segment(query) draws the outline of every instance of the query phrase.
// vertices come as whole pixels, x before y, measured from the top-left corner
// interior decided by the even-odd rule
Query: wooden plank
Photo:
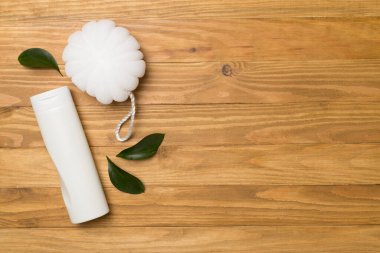
[[[145,104],[199,104],[222,103],[277,103],[323,101],[380,101],[380,60],[333,60],[329,61],[284,61],[238,62],[168,63],[152,63],[148,65],[147,75],[141,81],[139,89],[135,92],[138,105]],[[70,87],[77,106],[86,105],[100,105],[96,99],[86,95],[73,86],[68,78],[63,78],[53,71],[45,70],[37,71],[24,68],[18,65],[0,65],[0,106],[30,106],[29,97],[42,92],[65,85]],[[124,106],[123,102],[115,104]]]
[[[213,18],[267,18],[290,17],[344,17],[367,16],[380,16],[380,6],[376,0],[357,1],[353,0],[343,1],[335,0],[305,1],[307,0],[285,1],[272,0],[262,1],[256,1],[252,0],[248,1],[240,0],[234,1],[220,0],[198,1],[185,0],[177,1],[153,1],[147,2],[135,0],[125,1],[110,1],[94,0],[88,1],[84,4],[74,0],[57,0],[53,1],[45,0],[19,0],[17,1],[5,0],[0,1],[0,19],[2,22],[14,20],[28,20],[33,19],[44,20],[48,20],[52,18],[65,20],[82,18],[93,19],[101,17],[108,18],[118,18],[126,16],[133,19],[177,18],[184,19]],[[69,9],[70,15],[65,15]]]
[[[380,226],[346,226],[342,227],[332,226],[283,226],[279,227],[271,226],[244,226],[242,227],[157,227],[105,228],[79,229],[75,228],[57,229],[0,229],[0,243],[4,252],[24,253],[26,248],[29,253],[54,252],[94,252],[94,248],[99,252],[109,253],[126,252],[165,252],[169,253],[188,252],[231,252],[231,248],[236,253],[261,252],[291,252],[298,253],[310,252],[314,253],[337,252],[355,252],[376,253],[380,246]]]
[[[148,2],[134,0],[128,1],[23,0],[19,1],[1,0],[0,5],[0,104],[0,204],[0,251],[9,252],[112,252],[371,252],[378,252],[380,244],[380,123],[380,74],[378,70],[380,61],[380,6],[378,0],[262,1],[249,0],[225,1],[156,0]],[[61,54],[69,34],[81,27],[83,23],[100,17],[113,19],[120,25],[128,27],[141,43],[149,71],[136,92],[138,107],[136,131],[132,140],[123,144],[117,143],[112,135],[114,124],[128,111],[128,102],[102,107],[94,100],[72,88],[111,208],[110,215],[80,226],[70,224],[62,199],[55,170],[45,149],[28,98],[33,94],[64,85],[70,85],[69,79],[60,77],[54,72],[26,70],[17,64],[17,55],[28,47],[43,47],[54,53],[62,67]],[[151,132],[165,132],[167,136],[163,146],[153,159],[139,162],[124,161],[113,158],[121,166],[141,178],[146,185],[146,194],[134,196],[119,192],[109,183],[104,156],[112,156]]]
[[[167,146],[163,145],[157,155],[151,159],[142,161],[127,161],[113,156],[121,151],[121,147],[99,147],[91,148],[103,185],[108,187],[112,186],[108,176],[107,163],[105,157],[107,155],[122,168],[142,179],[147,185],[280,185],[322,185],[357,184],[380,184],[380,144],[327,144],[283,145],[233,146]],[[1,148],[0,153],[0,187],[59,187],[59,180],[55,168],[45,148],[7,149]]]
[[[272,60],[322,60],[345,59],[380,59],[380,49],[378,45],[380,40],[380,18],[336,19],[290,19],[278,20],[264,19],[190,20],[130,20],[125,18],[115,19],[118,25],[127,27],[140,43],[147,62],[188,62],[211,61],[249,61]],[[17,26],[12,25],[0,27],[0,60],[1,64],[15,63],[19,54],[24,50],[31,47],[41,47],[50,51],[62,64],[61,55],[69,35],[80,28],[84,23],[77,20],[73,21],[61,20],[48,22],[39,20],[33,21],[18,22]]]
[[[142,105],[138,107],[134,137],[129,143],[135,142],[148,134],[155,132],[161,132],[166,133],[165,145],[197,145],[274,144],[303,143],[380,143],[380,103],[290,103],[288,104],[255,104],[193,105]],[[32,109],[28,107],[10,107],[0,109],[1,120],[0,125],[0,147],[39,147],[44,146]],[[102,106],[77,107],[87,136],[91,146],[112,146],[125,147],[126,143],[120,143],[115,139],[113,130],[118,121],[127,113],[130,107],[113,106]]]
[[[146,185],[146,192],[141,195],[130,195],[123,193],[112,187],[105,189],[108,201],[110,205],[111,213],[104,217],[83,225],[82,227],[139,226],[218,226],[247,225],[354,225],[365,224],[380,225],[380,185],[320,186],[231,186],[224,185],[215,186],[158,186]],[[70,223],[61,195],[60,188],[0,188],[0,227],[77,227]]]

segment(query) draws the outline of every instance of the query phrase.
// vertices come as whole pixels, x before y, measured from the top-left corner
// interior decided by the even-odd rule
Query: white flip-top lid
[[[42,112],[48,110],[49,110],[67,103],[73,103],[69,88],[66,85],[62,87],[51,90],[35,95],[30,98],[33,109],[36,113],[38,112]]]

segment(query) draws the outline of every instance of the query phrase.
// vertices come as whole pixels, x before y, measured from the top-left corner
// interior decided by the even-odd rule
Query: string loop
[[[131,136],[133,132],[133,128],[135,115],[136,110],[135,103],[135,98],[133,93],[131,92],[129,96],[131,105],[131,108],[127,115],[122,119],[120,121],[115,128],[115,136],[118,141],[123,142],[129,139]],[[128,121],[129,118],[130,120],[130,121],[127,134],[123,137],[120,136],[120,132],[121,128],[126,121]]]

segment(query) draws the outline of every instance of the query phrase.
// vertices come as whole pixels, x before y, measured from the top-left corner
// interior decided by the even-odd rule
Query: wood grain
[[[239,253],[262,252],[283,252],[304,253],[306,248],[308,252],[316,253],[337,252],[376,253],[380,246],[380,226],[346,226],[342,227],[332,226],[283,226],[279,227],[269,226],[250,227],[245,226],[241,227],[149,227],[141,228],[137,227],[127,228],[103,228],[79,229],[75,228],[57,229],[0,229],[0,244],[5,252],[23,253],[27,247],[29,253],[52,252],[59,252],[63,250],[69,252],[94,252],[94,248],[100,252],[110,253],[125,252],[127,248],[129,252],[149,253],[154,252],[170,252],[174,253],[183,252],[230,252]]]
[[[112,213],[104,217],[82,225],[84,227],[139,226],[202,226],[263,225],[354,225],[365,224],[380,225],[380,185],[318,186],[230,186],[223,185],[215,186],[154,186],[146,184],[146,193],[139,195],[127,195],[114,188],[105,188],[108,201]],[[70,224],[62,198],[60,188],[34,188],[0,188],[0,227],[74,227],[77,225]]]
[[[299,143],[380,143],[380,103],[291,103],[289,104],[269,104],[195,105],[145,105],[139,106],[135,126],[136,130],[132,142],[136,142],[143,137],[153,132],[161,132],[166,133],[165,145],[223,145],[246,144],[276,144]],[[0,109],[1,120],[0,125],[1,136],[0,147],[40,147],[44,146],[32,109],[28,107],[10,107]],[[91,106],[89,107],[77,107],[88,139],[91,146],[114,146],[125,147],[124,143],[117,142],[114,136],[113,130],[118,121],[127,113],[128,108],[119,106]]]
[[[326,101],[349,101],[353,102],[374,101],[380,101],[380,60],[332,60],[330,61],[289,61],[229,62],[177,63],[149,63],[147,74],[140,83],[140,87],[136,90],[137,104],[190,104],[245,103],[276,103]],[[18,65],[0,65],[0,106],[30,106],[29,97],[36,94],[65,85],[70,87],[77,106],[88,105],[99,105],[95,98],[86,95],[73,86],[68,78],[63,78],[54,71],[45,70],[37,71],[24,68]],[[124,106],[123,102],[114,104]]]
[[[163,145],[153,159],[141,161],[127,161],[113,156],[122,150],[118,147],[94,147],[92,151],[103,185],[107,187],[113,187],[108,177],[106,155],[122,168],[144,180],[149,185],[240,185],[329,185],[352,184],[380,184],[380,174],[379,170],[380,158],[380,144],[324,144],[288,145],[222,146],[167,146]],[[3,147],[0,151],[0,168],[18,168],[16,169],[0,169],[0,187],[59,187],[59,180],[55,168],[45,148],[7,149]]]
[[[0,20],[3,21],[32,19],[45,20],[52,18],[67,19],[71,19],[84,18],[93,19],[101,17],[106,18],[114,18],[127,17],[135,19],[179,18],[184,19],[215,18],[267,18],[290,17],[338,17],[371,16],[379,16],[380,10],[380,6],[376,0],[357,1],[353,0],[343,1],[335,0],[305,1],[307,0],[286,1],[268,0],[264,1],[244,0],[231,1],[223,0],[194,1],[190,0],[172,1],[140,1],[136,0],[122,1],[110,1],[94,0],[86,1],[85,4],[74,0],[41,0],[37,1],[25,0],[12,1],[10,0],[2,0],[0,3]],[[66,15],[68,8],[70,11],[70,15]]]
[[[219,61],[299,60],[374,59],[380,58],[380,47],[378,46],[380,38],[380,18],[334,19],[290,19],[278,20],[266,19],[192,20],[131,20],[123,18],[115,20],[118,25],[127,27],[140,43],[147,62],[184,62]],[[83,23],[79,20],[71,21],[62,20],[48,22],[39,20],[33,21],[18,22],[18,25],[0,26],[0,55],[1,53],[0,63],[17,64],[18,55],[24,50],[31,47],[42,47],[55,55],[59,63],[62,63],[61,56],[69,35],[82,27]]]
[[[317,1],[243,0],[174,1],[164,0],[141,1],[63,0],[1,0],[0,8],[0,252],[250,252],[378,252],[380,244],[380,32],[380,3],[376,0],[321,0]],[[113,134],[114,125],[129,111],[128,102],[101,107],[95,99],[77,91],[67,77],[61,77],[53,71],[36,71],[23,68],[17,62],[18,55],[29,47],[42,47],[53,53],[63,70],[61,55],[69,35],[82,27],[86,21],[110,17],[119,25],[127,27],[140,43],[147,62],[147,72],[136,92],[138,109],[134,137],[127,143],[116,143]],[[64,206],[55,169],[44,147],[29,100],[29,96],[64,85],[70,86],[111,207],[111,214],[83,225],[71,225]],[[156,157],[145,161],[124,161],[113,156],[151,132],[166,132],[166,138]],[[107,154],[122,167],[142,179],[146,186],[146,193],[137,196],[120,193],[109,182],[105,158]]]

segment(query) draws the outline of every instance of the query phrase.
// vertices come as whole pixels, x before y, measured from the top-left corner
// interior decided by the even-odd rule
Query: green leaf
[[[59,69],[58,65],[54,57],[47,51],[43,49],[39,48],[31,48],[24,51],[19,55],[18,60],[20,64],[26,67],[33,68],[48,68],[57,70],[61,75],[62,76],[63,76]]]
[[[110,179],[113,185],[120,191],[132,194],[139,194],[144,192],[145,190],[144,184],[136,177],[128,173],[120,168],[116,165],[107,157],[108,165],[108,171]]]
[[[135,145],[120,152],[117,156],[128,160],[140,160],[149,158],[155,155],[162,142],[164,138],[165,134],[158,133],[154,133],[145,137],[139,142]]]

